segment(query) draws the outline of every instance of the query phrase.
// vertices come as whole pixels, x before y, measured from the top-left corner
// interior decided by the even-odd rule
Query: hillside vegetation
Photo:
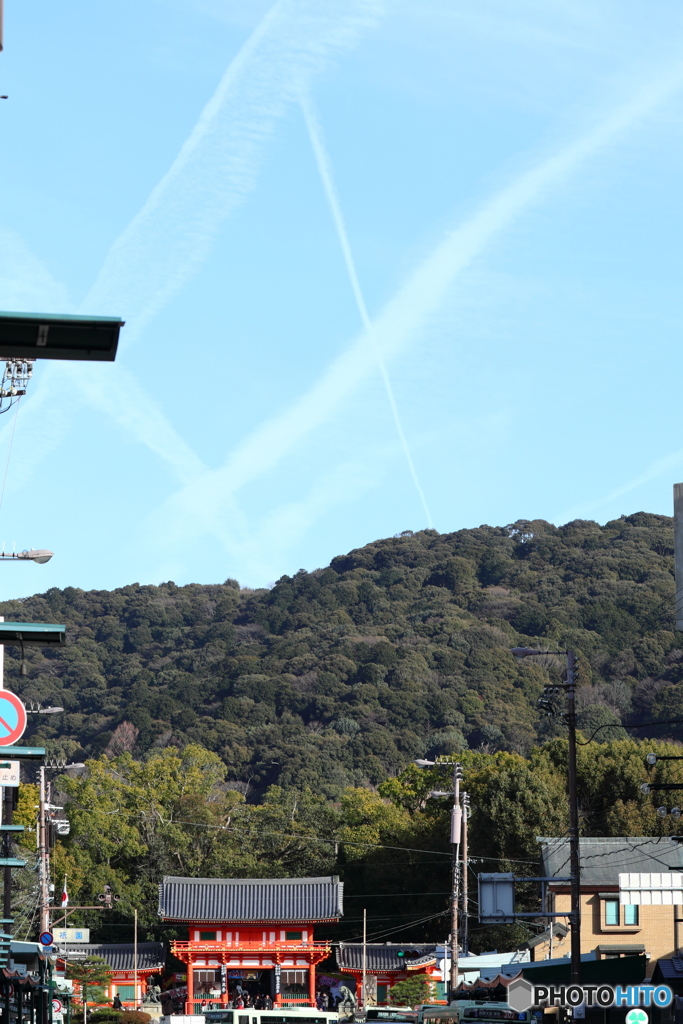
[[[76,778],[54,777],[56,801],[71,821],[70,837],[56,840],[51,865],[56,886],[66,874],[75,899],[91,905],[106,882],[122,897],[107,919],[91,911],[78,912],[103,940],[127,940],[135,907],[147,938],[172,936],[156,917],[156,887],[163,874],[258,877],[339,873],[346,883],[347,907],[343,924],[328,930],[336,938],[359,938],[362,908],[367,906],[371,939],[442,939],[447,929],[450,884],[449,801],[429,796],[445,784],[443,769],[421,770],[410,764],[416,756],[458,753],[472,806],[470,833],[471,868],[534,870],[539,855],[535,836],[566,834],[566,743],[560,718],[541,718],[535,704],[544,684],[561,679],[562,659],[552,655],[516,662],[509,648],[520,643],[548,650],[573,646],[580,660],[580,724],[586,741],[578,748],[581,831],[587,835],[663,835],[678,830],[675,818],[658,818],[653,800],[639,792],[643,781],[679,781],[679,762],[663,760],[652,770],[644,762],[648,749],[671,754],[683,728],[683,650],[675,633],[672,522],[667,518],[641,513],[609,523],[574,522],[559,529],[540,520],[440,535],[431,530],[380,541],[333,560],[330,567],[281,579],[271,590],[241,590],[235,581],[209,586],[130,586],[111,592],[56,591],[0,605],[5,618],[66,622],[69,642],[62,651],[27,651],[28,675],[19,675],[19,650],[7,649],[8,683],[26,698],[65,707],[62,715],[31,717],[31,740],[45,742],[51,753],[88,761]],[[16,912],[28,937],[35,912],[35,859],[26,848],[27,868],[14,874]],[[530,933],[524,926],[479,927],[472,908],[472,949],[510,948]],[[32,786],[22,786],[17,820],[34,829],[37,798]],[[519,895],[535,909],[535,891]]]
[[[375,786],[401,771],[414,757],[466,750],[528,754],[534,744],[562,734],[556,720],[540,718],[535,705],[544,683],[558,678],[562,660],[549,657],[516,662],[508,648],[519,643],[549,648],[572,646],[580,653],[580,724],[587,736],[602,725],[601,740],[624,738],[621,726],[683,718],[679,681],[683,676],[683,645],[674,630],[673,529],[668,517],[639,513],[601,525],[579,520],[558,528],[543,521],[519,522],[507,527],[482,527],[441,535],[432,529],[381,540],[333,559],[329,567],[281,578],[271,590],[241,590],[235,580],[219,585],[132,585],[109,592],[67,588],[0,605],[5,618],[66,622],[69,642],[63,650],[27,651],[28,676],[18,675],[19,649],[7,649],[8,684],[26,698],[64,706],[63,715],[33,716],[31,740],[46,742],[51,753],[82,758],[128,751],[139,757],[154,748],[197,743],[219,755],[227,767],[228,784],[257,800],[273,784],[337,798],[346,786]],[[678,739],[683,726],[670,724],[631,733]]]

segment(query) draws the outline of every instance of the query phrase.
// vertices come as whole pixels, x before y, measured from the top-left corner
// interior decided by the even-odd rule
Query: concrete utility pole
[[[461,945],[464,958],[468,955],[469,927],[468,912],[469,908],[468,883],[468,828],[469,806],[469,795],[463,791],[462,798],[462,902],[461,931]]]
[[[568,786],[570,821],[569,839],[570,849],[571,903],[571,976],[572,984],[580,984],[581,945],[580,930],[581,906],[580,897],[580,845],[577,782],[576,737],[575,688],[576,660],[573,651],[567,650],[567,679],[566,683],[567,701],[568,747]]]
[[[451,900],[451,923],[450,952],[451,956],[449,981],[451,998],[453,998],[458,982],[458,960],[460,899],[459,890],[460,847],[462,834],[462,824],[463,814],[460,799],[460,782],[462,778],[462,768],[459,762],[445,761],[433,761],[425,759],[418,759],[413,763],[420,768],[440,768],[453,767],[453,793],[454,801],[451,813],[452,875]],[[433,791],[430,796],[443,797],[450,795],[447,791]],[[447,956],[444,949],[444,963]]]
[[[362,1008],[364,1012],[366,1008],[366,994],[367,972],[367,911],[365,907],[363,910],[363,934],[362,957]]]
[[[453,870],[452,885],[451,941],[450,992],[453,999],[458,983],[459,935],[458,921],[459,915],[459,856],[462,828],[462,810],[460,802],[460,781],[462,776],[461,765],[457,762],[454,766],[453,782],[454,800],[451,816],[451,842],[453,849],[452,872]]]
[[[581,958],[580,920],[581,916],[580,889],[580,852],[576,749],[576,721],[575,698],[577,666],[576,656],[573,651],[541,651],[529,648],[517,647],[511,649],[511,653],[518,658],[543,655],[564,655],[566,659],[566,682],[558,686],[550,684],[545,687],[543,695],[539,700],[539,707],[546,715],[563,717],[568,727],[568,789],[570,826],[569,833],[570,861],[571,911],[570,917],[571,933],[571,984],[580,984]],[[559,710],[554,703],[556,690],[564,690],[567,698],[567,712]]]
[[[134,910],[134,997],[135,1001],[134,1006],[136,1010],[139,1008],[138,1003],[138,912],[136,907]],[[140,1007],[143,1001],[140,998]]]
[[[14,797],[12,787],[0,787],[0,804],[2,823],[6,825],[12,825]],[[6,865],[4,869],[3,904],[4,918],[9,921],[12,917],[11,897],[12,893],[12,868]],[[3,836],[3,857],[7,858],[11,857],[12,831],[4,831]],[[4,645],[0,645],[0,690],[4,690]],[[0,616],[0,622],[4,621],[4,616]]]

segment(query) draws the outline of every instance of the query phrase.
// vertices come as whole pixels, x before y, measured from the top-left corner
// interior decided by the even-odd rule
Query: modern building
[[[683,847],[670,837],[602,837],[580,839],[581,897],[581,953],[595,951],[598,959],[640,955],[645,954],[648,959],[648,976],[652,975],[657,959],[677,956],[683,935],[679,931],[683,908],[672,905],[621,905],[619,897],[619,873],[660,873],[670,871],[683,872]],[[540,876],[566,879],[569,874],[569,843],[567,838],[539,838],[542,859]],[[549,883],[548,889],[548,909],[552,912],[568,912],[570,908],[570,886],[567,881]],[[553,957],[569,956],[570,936],[569,931],[565,936],[553,934]],[[549,935],[548,940],[534,946],[533,960],[545,960],[550,954]]]
[[[336,876],[288,879],[209,879],[166,876],[160,885],[159,914],[163,922],[187,926],[187,940],[171,941],[171,953],[187,967],[187,1014],[199,1012],[203,1001],[225,1004],[240,990],[270,995],[275,1005],[315,1005],[316,991],[315,967],[331,954],[329,942],[315,940],[314,928],[323,923],[336,923],[343,915],[343,885]]]

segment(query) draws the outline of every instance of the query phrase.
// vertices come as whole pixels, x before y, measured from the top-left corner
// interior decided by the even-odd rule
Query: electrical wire
[[[654,722],[644,723],[637,725],[626,725],[615,723],[605,724],[596,728],[588,740],[582,741],[577,741],[577,745],[586,745],[592,742],[594,736],[603,729],[610,728],[620,728],[627,731],[630,730],[649,728],[664,725],[683,724],[683,719],[679,719],[670,720],[663,720]]]
[[[450,913],[450,907],[438,913],[421,918],[409,921],[404,925],[395,927],[375,933],[367,937],[370,940],[381,938],[399,931],[402,931],[409,927],[415,926],[439,918],[443,917]],[[347,941],[352,942],[357,942],[362,940],[362,935]]]

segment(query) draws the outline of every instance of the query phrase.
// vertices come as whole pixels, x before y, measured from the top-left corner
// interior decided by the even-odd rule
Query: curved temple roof
[[[337,876],[287,879],[224,879],[165,876],[159,887],[159,916],[165,920],[208,922],[309,922],[338,920],[343,914],[343,885]]]
[[[414,959],[437,953],[437,946],[433,944],[415,944],[411,943],[395,944],[390,943],[382,944],[367,943],[366,948],[366,970],[373,972],[401,972],[407,969],[406,961],[410,962]],[[340,942],[337,952],[337,963],[341,970],[355,971],[362,970],[363,962],[363,943],[348,943]],[[402,957],[397,956],[399,951],[403,953]],[[461,970],[465,969],[461,964]]]
[[[66,942],[59,945],[83,952],[88,956],[100,957],[106,961],[113,971],[133,971],[135,966],[134,955],[135,948],[133,943],[125,944],[75,944]],[[165,964],[166,954],[163,943],[150,942],[137,944],[137,969],[141,971],[148,970],[162,970]]]

